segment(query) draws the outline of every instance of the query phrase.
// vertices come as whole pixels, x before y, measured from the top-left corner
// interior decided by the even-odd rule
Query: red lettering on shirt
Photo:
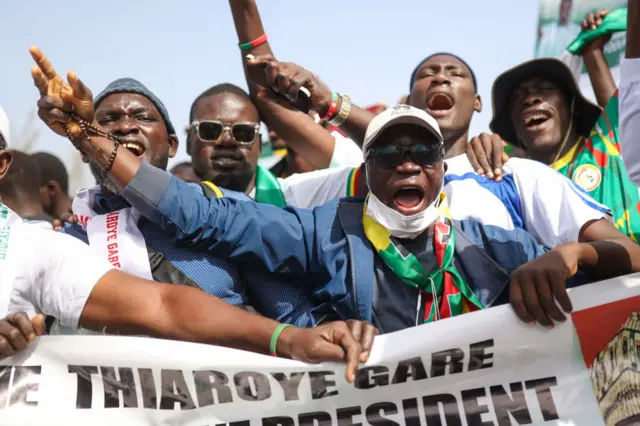
[[[116,239],[117,239],[117,234],[111,234],[113,235],[108,235],[107,240],[108,241],[112,241]]]
[[[118,248],[118,243],[112,243],[107,246],[109,247],[107,247],[110,252],[110,254],[112,250],[116,252],[117,254]]]

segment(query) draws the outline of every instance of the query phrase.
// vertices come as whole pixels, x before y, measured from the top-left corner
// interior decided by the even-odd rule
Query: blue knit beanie
[[[163,104],[153,93],[137,80],[130,78],[121,78],[112,82],[99,94],[94,99],[94,105],[96,106],[107,97],[116,93],[134,93],[142,95],[149,99],[154,104],[164,120],[169,134],[177,134],[170,120],[168,112]]]
[[[417,73],[425,62],[432,58],[436,56],[441,56],[441,55],[454,57],[464,64],[469,70],[471,74],[474,85],[474,88],[477,94],[477,82],[475,74],[473,70],[468,63],[458,56],[454,54],[446,52],[439,52],[430,55],[421,61],[412,72],[410,80],[410,91],[412,90]]]

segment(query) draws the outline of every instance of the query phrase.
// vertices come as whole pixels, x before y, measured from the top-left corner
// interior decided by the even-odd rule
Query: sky
[[[197,95],[212,85],[230,82],[246,88],[235,31],[228,2],[223,0],[154,1],[150,0],[82,2],[77,0],[55,3],[34,0],[3,2],[0,30],[0,103],[12,122],[12,146],[18,148],[37,132],[32,151],[50,151],[61,157],[74,176],[77,172],[77,154],[69,142],[51,132],[35,116],[38,93],[33,85],[29,70],[33,64],[27,48],[32,44],[40,47],[62,76],[72,69],[95,94],[116,78],[132,77],[142,82],[164,102],[177,130],[187,125],[190,105]],[[531,58],[534,52],[540,0],[442,0],[331,0],[317,1],[257,0],[269,41],[279,60],[295,62],[315,73],[335,91],[349,94],[356,104],[364,106],[381,101],[391,105],[408,92],[409,77],[414,67],[427,55],[441,51],[453,52],[466,60],[476,73],[484,108],[473,120],[471,134],[487,131],[491,115],[491,85],[496,76],[508,68]],[[184,133],[179,130],[180,152],[169,164],[187,160]],[[73,182],[72,189],[94,184],[89,172],[85,172],[82,180]]]

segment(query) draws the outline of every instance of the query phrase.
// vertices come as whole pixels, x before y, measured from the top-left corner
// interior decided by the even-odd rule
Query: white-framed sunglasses
[[[233,138],[238,144],[245,145],[250,145],[254,143],[259,132],[260,124],[252,122],[239,122],[228,125],[216,120],[209,120],[197,121],[192,122],[191,127],[202,141],[209,142],[216,142],[220,140],[225,131],[229,131]]]

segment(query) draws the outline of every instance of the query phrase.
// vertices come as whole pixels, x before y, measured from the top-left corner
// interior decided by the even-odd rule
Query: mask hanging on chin
[[[409,216],[405,216],[381,202],[371,191],[368,196],[366,214],[375,220],[381,225],[388,230],[391,235],[397,238],[407,239],[411,239],[415,238],[421,234],[431,225],[437,221],[440,215],[439,209],[440,199],[439,195],[442,191],[443,186],[442,184],[438,195],[430,205],[426,209],[419,213]]]

